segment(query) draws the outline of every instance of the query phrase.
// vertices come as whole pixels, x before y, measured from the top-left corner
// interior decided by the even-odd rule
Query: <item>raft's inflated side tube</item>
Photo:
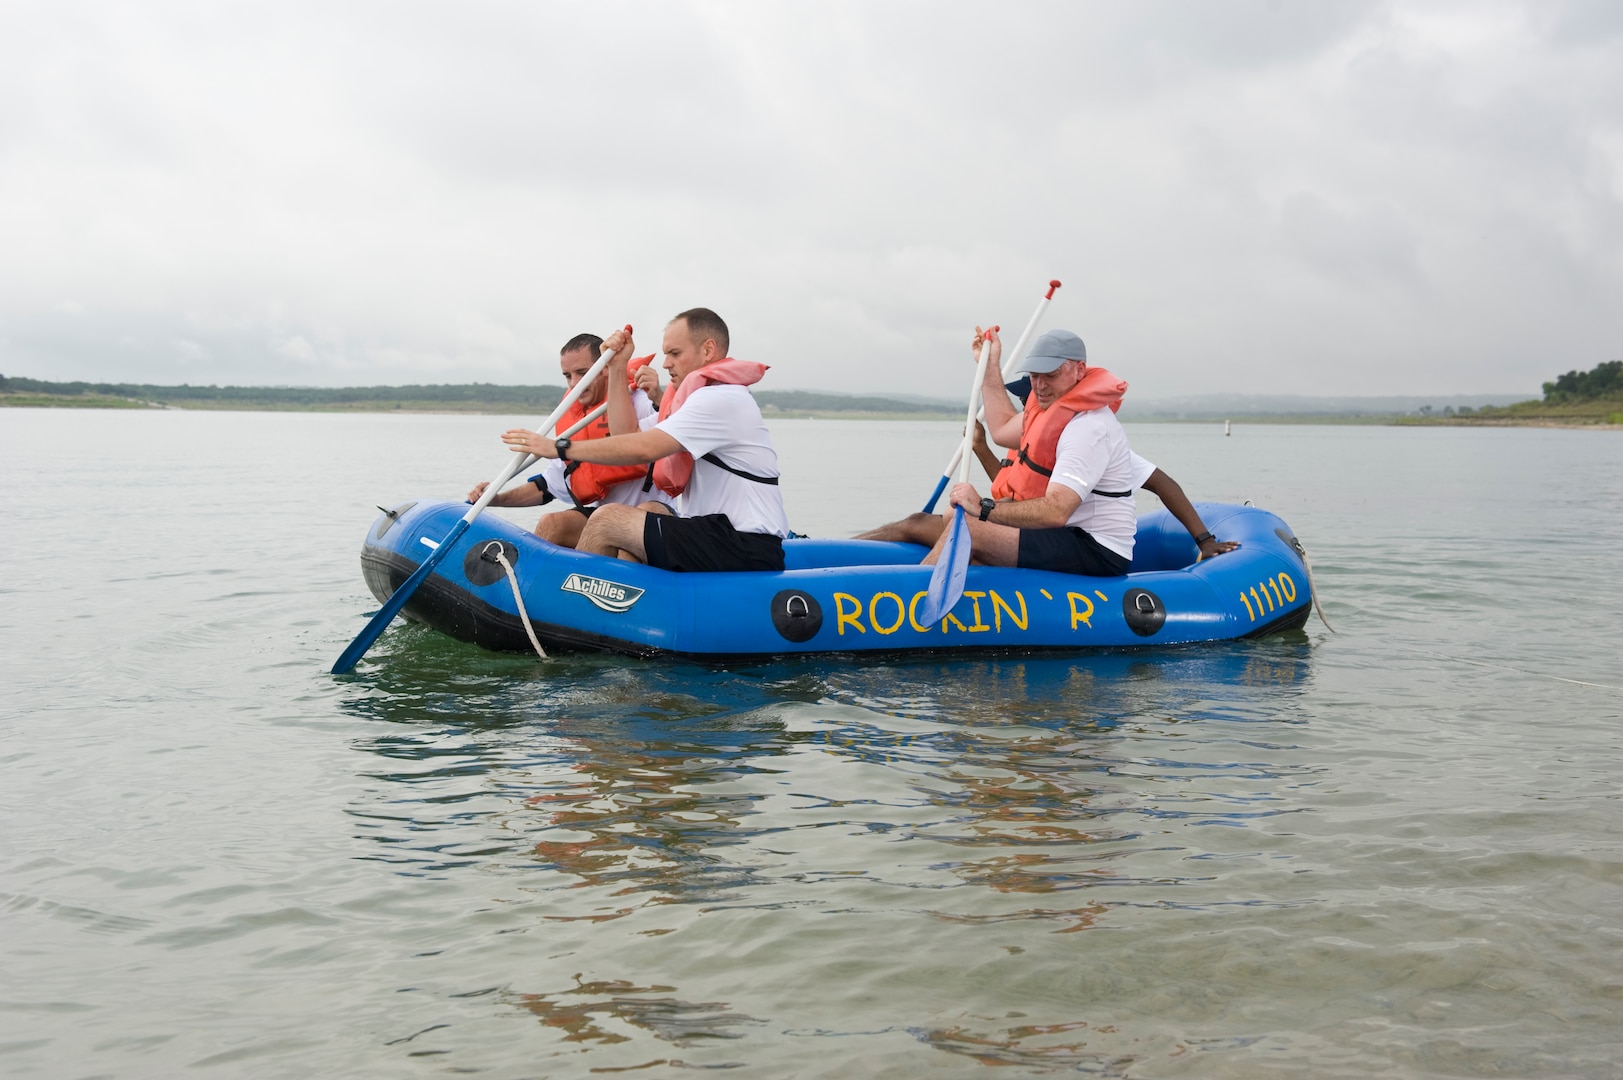
[[[405,606],[405,614],[462,640],[500,651],[530,649],[508,578],[493,555],[498,546],[513,565],[534,630],[547,649],[583,649],[716,660],[818,653],[988,650],[1017,652],[1167,645],[1260,636],[1304,625],[1311,605],[1307,574],[1284,521],[1262,509],[1218,504],[1197,504],[1208,527],[1224,539],[1239,540],[1240,550],[1196,564],[1198,550],[1186,531],[1164,510],[1140,519],[1132,568],[1126,577],[1097,578],[1010,568],[970,567],[963,599],[938,624],[920,625],[916,615],[931,576],[917,546],[852,540],[787,540],[785,572],[679,574],[557,547],[491,514],[476,520]],[[361,558],[366,581],[380,603],[405,581],[438,538],[446,535],[465,510],[464,503],[418,502],[397,508],[369,527]]]

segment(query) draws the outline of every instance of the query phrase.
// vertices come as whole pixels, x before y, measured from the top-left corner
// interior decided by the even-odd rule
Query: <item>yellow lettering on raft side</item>
[[[893,633],[900,628],[906,617],[906,612],[902,601],[898,594],[890,592],[880,592],[871,597],[868,608],[869,620],[874,630],[881,635],[887,635]],[[887,627],[880,624],[877,608],[879,601],[885,597],[895,602],[897,608],[895,621]]]
[[[974,623],[967,628],[969,632],[978,632],[989,631],[993,628],[982,621],[980,603],[980,598],[986,595],[983,591],[964,591],[963,596],[971,600],[974,612]]]
[[[1278,575],[1279,587],[1283,593],[1286,600],[1293,603],[1297,595],[1294,582],[1288,573],[1282,573]]]
[[[1001,620],[1003,613],[1007,613],[1012,621],[1022,630],[1026,630],[1028,625],[1028,613],[1023,594],[1017,590],[1016,594],[1021,610],[1017,616],[1013,609],[994,591],[989,591],[989,595],[992,605],[994,616],[994,623],[997,631],[1001,633]]]
[[[947,633],[947,623],[949,622],[956,626],[960,632],[968,632],[968,628],[949,612],[944,615],[941,625],[943,633]]]
[[[1094,590],[1094,595],[1098,597],[1103,602],[1108,603],[1109,599],[1108,596],[1098,589]]]
[[[1068,591],[1067,596],[1070,603],[1071,621],[1071,629],[1074,631],[1079,622],[1087,625],[1091,631],[1091,617],[1094,613],[1094,607],[1091,601],[1086,595]],[[1085,610],[1078,611],[1078,600],[1083,605]]]
[[[1045,589],[1039,589],[1039,591],[1045,599],[1052,600],[1053,596]]]
[[[907,608],[907,619],[913,630],[920,633],[927,633],[930,628],[918,622],[916,618],[916,610],[918,605],[927,595],[927,591],[918,591],[911,599]]]
[[[843,592],[835,592],[834,597],[837,616],[837,635],[843,636],[847,622],[859,632],[865,633],[866,629],[862,624],[860,620],[863,608],[860,600],[854,596]],[[845,604],[848,600],[852,605],[852,610],[846,611]]]

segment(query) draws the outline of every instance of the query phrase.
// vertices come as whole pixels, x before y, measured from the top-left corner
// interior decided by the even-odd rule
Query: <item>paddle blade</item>
[[[384,604],[340,656],[331,669],[331,674],[348,674],[397,615],[417,589],[449,551],[471,523],[467,518],[463,518]]]
[[[949,481],[949,477],[944,473],[940,478],[923,508],[923,513],[933,513],[940,497],[943,493]]]
[[[919,622],[927,626],[938,623],[961,599],[964,591],[972,546],[967,523],[962,506],[957,506],[941,556],[933,570],[925,598],[919,609]]]

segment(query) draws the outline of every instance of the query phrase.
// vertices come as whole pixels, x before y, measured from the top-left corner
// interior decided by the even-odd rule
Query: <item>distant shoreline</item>
[[[520,404],[496,402],[446,402],[412,401],[397,403],[376,403],[372,402],[308,404],[296,403],[196,401],[177,403],[87,395],[0,394],[0,407],[172,411],[279,412],[377,414],[458,415],[513,415],[537,410]],[[900,411],[814,409],[782,409],[764,406],[761,413],[768,418],[801,419],[858,419],[882,421],[942,421],[961,420],[961,414],[920,410]]]
[[[563,387],[544,385],[455,384],[329,388],[208,386],[53,382],[0,376],[0,407],[35,408],[201,410],[205,411],[471,415],[544,415],[562,398]],[[1125,423],[1348,426],[1512,427],[1563,429],[1623,430],[1623,401],[1604,399],[1559,404],[1533,400],[1510,405],[1420,413],[1353,408],[1347,411],[1283,409],[1279,412],[1203,409],[1158,408],[1154,401],[1123,409]],[[755,392],[767,418],[896,421],[958,421],[963,415],[959,406],[940,400],[792,390]]]
[[[1402,418],[1394,422],[1392,426],[1413,427],[1509,427],[1584,430],[1623,430],[1623,422],[1555,417],[1514,417],[1474,418],[1467,417],[1424,420],[1413,418]]]
[[[395,415],[511,415],[533,411],[517,404],[428,402],[324,404],[209,402],[168,403],[84,395],[80,396],[0,393],[0,407],[46,409],[259,412]],[[1226,421],[1234,426],[1512,427],[1575,430],[1623,430],[1623,423],[1555,417],[1434,418],[1362,415],[1236,415]],[[810,419],[897,422],[931,421],[947,422],[961,419],[958,415],[926,411],[890,412],[858,410],[814,410],[763,408],[763,416],[769,419]],[[1222,426],[1224,419],[1157,416],[1125,416],[1123,422],[1210,426]]]

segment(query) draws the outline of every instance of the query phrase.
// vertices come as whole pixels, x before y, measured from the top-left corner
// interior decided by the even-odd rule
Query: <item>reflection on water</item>
[[[378,859],[413,877],[491,871],[518,876],[545,899],[530,925],[574,925],[635,940],[646,956],[679,956],[694,919],[770,917],[764,947],[805,929],[807,919],[843,913],[971,930],[1018,927],[1064,936],[1109,925],[1117,908],[1226,906],[1267,901],[1178,895],[1215,878],[1209,858],[1257,858],[1257,849],[1191,850],[1188,825],[1245,828],[1299,808],[1291,789],[1312,782],[1313,766],[1291,762],[1287,697],[1311,682],[1311,652],[1302,638],[1146,654],[963,663],[766,665],[733,671],[662,666],[615,658],[576,658],[549,664],[479,653],[434,635],[400,635],[389,645],[396,653],[350,707],[388,725],[358,744],[372,788],[349,812]],[[632,968],[576,970],[567,963],[501,993],[570,1043],[621,1044],[639,1033],[675,1046],[745,1037],[772,1017],[681,977],[649,981]],[[963,1025],[912,1033],[940,1049],[988,1063],[1110,1067],[1060,1036],[1087,1023],[975,1032]],[[1226,737],[1185,738],[1200,723],[1218,723]],[[1143,730],[1154,731],[1158,753],[1144,754]],[[1005,946],[1010,957],[1034,950],[1030,941]]]
[[[554,994],[529,993],[508,995],[515,1005],[535,1015],[545,1026],[559,1030],[565,1042],[622,1043],[633,1037],[615,1029],[627,1026],[642,1029],[657,1038],[683,1047],[705,1040],[741,1038],[745,1027],[763,1023],[720,1002],[685,1002],[672,997],[674,986],[639,986],[623,981],[582,982],[577,976],[574,987]],[[674,1064],[667,1059],[656,1059],[648,1065]]]

